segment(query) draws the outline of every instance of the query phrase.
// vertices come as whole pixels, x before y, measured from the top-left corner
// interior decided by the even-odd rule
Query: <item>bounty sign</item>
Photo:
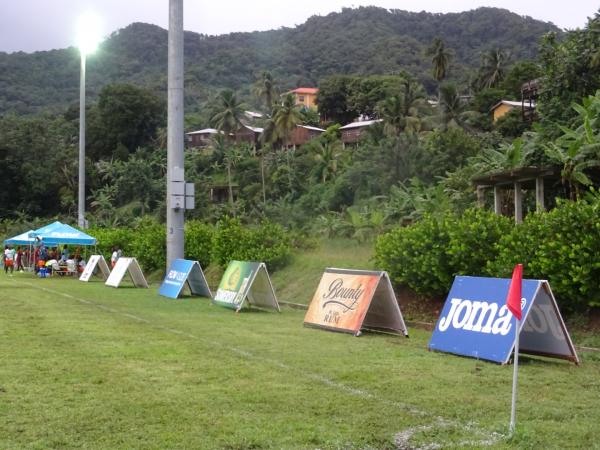
[[[397,301],[388,276],[387,272],[327,268],[324,273],[305,317],[304,324],[310,326],[351,333],[356,336],[360,335],[362,329],[382,330],[409,336]]]
[[[240,311],[246,305],[275,309],[280,312],[280,308],[270,279],[265,264],[261,262],[231,261],[222,278],[217,291],[213,299],[213,303]]]
[[[160,295],[175,299],[178,298],[186,283],[186,282],[193,296],[194,295],[211,298],[212,296],[208,284],[198,261],[194,261],[182,259],[175,259],[172,263],[159,290]]]
[[[507,364],[514,348],[514,322],[505,302],[511,279],[457,276],[451,289],[429,344],[429,349],[497,362],[503,364]],[[519,337],[520,343],[520,353],[539,355],[565,359],[578,363],[579,359],[559,311],[553,294],[547,281],[543,280],[522,280],[522,317]]]

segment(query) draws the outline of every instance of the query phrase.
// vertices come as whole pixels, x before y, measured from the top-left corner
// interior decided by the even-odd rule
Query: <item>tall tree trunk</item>
[[[227,163],[228,184],[229,196],[229,200],[232,211],[234,218],[236,214],[234,203],[232,186],[231,171],[231,167],[230,163]]]
[[[265,177],[264,157],[264,153],[263,155],[264,149],[261,149],[260,161],[261,169],[261,175],[262,189],[263,203],[263,207],[266,208],[266,198]]]

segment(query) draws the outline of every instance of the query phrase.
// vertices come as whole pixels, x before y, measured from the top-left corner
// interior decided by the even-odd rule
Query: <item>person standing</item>
[[[16,252],[15,266],[15,270],[22,272],[24,271],[23,260],[24,254],[20,246],[18,246]]]
[[[11,245],[7,246],[4,252],[4,263],[5,273],[8,273],[9,269],[11,274],[13,273],[14,269],[15,250],[14,250]]]
[[[111,262],[111,267],[114,268],[121,254],[120,250],[118,246],[114,246],[112,247]]]

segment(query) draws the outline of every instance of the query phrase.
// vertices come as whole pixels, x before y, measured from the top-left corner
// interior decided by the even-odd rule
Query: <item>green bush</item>
[[[488,210],[477,208],[466,210],[462,215],[449,218],[445,222],[448,226],[447,232],[449,240],[446,252],[449,266],[452,275],[460,275],[483,276],[487,275],[486,268],[487,262],[495,259],[498,252],[497,243],[504,235],[509,234],[514,227],[514,223],[512,219],[504,216],[500,216]]]
[[[213,226],[198,221],[192,220],[185,223],[185,259],[198,260],[204,270],[211,262],[211,254],[215,230]]]
[[[455,274],[509,278],[515,263],[524,263],[524,273],[527,278],[548,280],[562,309],[571,311],[600,306],[600,219],[600,196],[590,200],[577,202],[561,201],[553,211],[528,215],[523,224],[515,226],[510,218],[499,216],[483,210],[468,210],[462,216],[448,215],[435,219],[431,215],[410,226],[397,228],[379,237],[376,246],[376,261],[378,266],[388,271],[393,281],[410,287],[418,293],[428,296],[437,296],[447,294]]]
[[[375,258],[377,266],[389,272],[390,276],[395,283],[408,286],[420,294],[430,296],[436,296],[445,294],[452,281],[452,277],[446,252],[449,242],[448,227],[446,223],[447,217],[437,219],[427,215],[423,220],[407,227],[400,227],[380,236],[376,241]]]
[[[589,201],[561,201],[556,208],[546,213],[529,214],[521,225],[515,226],[510,234],[502,238],[498,244],[499,252],[497,259],[488,264],[488,273],[497,276],[510,276],[510,272],[515,263],[520,262],[524,264],[524,274],[527,278],[540,279],[547,279],[561,307],[570,310],[577,310],[600,306],[600,197]]]
[[[130,255],[136,258],[145,271],[151,271],[159,269],[164,269],[166,265],[166,230],[164,224],[160,224],[154,221],[148,220],[141,223],[133,232],[132,241],[126,253],[124,250],[124,255]]]
[[[134,234],[133,230],[123,227],[118,228],[95,228],[86,230],[86,233],[96,238],[97,239],[96,252],[103,255],[108,262],[112,253],[112,247],[117,246],[122,250],[124,255],[129,255],[131,252],[131,243],[133,242]]]
[[[245,260],[265,262],[271,270],[284,265],[289,255],[291,239],[287,232],[279,225],[267,222],[252,228],[242,226],[238,219],[226,218],[218,222],[213,244],[212,261],[225,268],[231,260]]]

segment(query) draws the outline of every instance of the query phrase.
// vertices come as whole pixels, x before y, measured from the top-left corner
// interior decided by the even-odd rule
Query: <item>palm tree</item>
[[[432,68],[432,76],[437,81],[438,87],[438,102],[439,100],[439,89],[441,81],[446,77],[451,56],[451,53],[446,49],[442,38],[436,37],[433,41],[427,52],[428,56],[431,56]]]
[[[220,92],[217,97],[212,106],[212,113],[210,119],[210,125],[224,133],[227,139],[243,125],[241,119],[244,114],[244,108],[241,102],[237,98],[235,93],[229,89],[225,89]]]
[[[509,57],[509,53],[499,49],[495,49],[487,52],[482,55],[482,64],[479,70],[479,83],[481,88],[491,88],[497,86],[504,78],[506,74]]]
[[[451,55],[449,51],[445,48],[445,44],[441,38],[436,37],[428,50],[428,55],[432,57],[431,61],[433,66],[432,71],[433,78],[439,83],[441,81],[446,77]]]
[[[274,137],[280,140],[283,146],[286,146],[289,136],[298,124],[302,123],[302,116],[300,111],[295,102],[295,97],[291,94],[287,94],[283,99],[282,103],[274,108],[272,120],[273,120],[274,133]]]
[[[258,79],[253,88],[253,92],[256,97],[265,104],[267,113],[271,114],[273,106],[273,101],[275,97],[276,93],[276,84],[271,73],[268,71],[263,71],[259,80]]]
[[[316,140],[310,145],[311,152],[316,163],[314,169],[314,173],[318,176],[322,183],[326,183],[328,179],[332,179],[336,176],[345,155],[339,142],[340,141],[330,142],[324,142]]]

